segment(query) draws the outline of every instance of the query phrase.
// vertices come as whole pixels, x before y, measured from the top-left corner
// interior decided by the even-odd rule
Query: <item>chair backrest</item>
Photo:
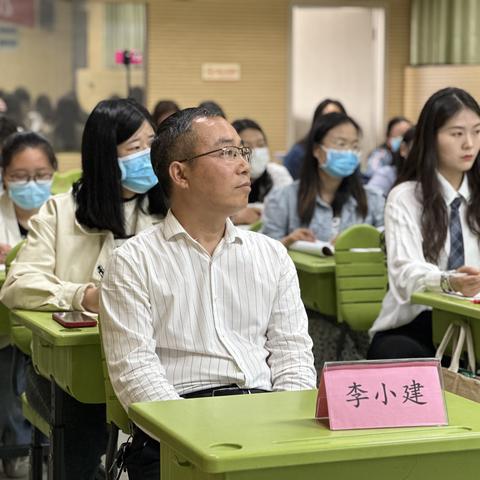
[[[9,315],[9,311],[7,307],[0,303],[0,335],[9,335],[11,332]],[[5,262],[5,277],[8,272],[9,267],[15,258],[18,252],[24,243],[24,240],[22,240],[9,251],[6,257]]]
[[[70,189],[74,182],[78,180],[81,176],[82,172],[80,169],[74,169],[62,173],[56,172],[53,178],[53,183],[51,189],[53,195],[66,192]]]
[[[256,232],[260,231],[263,225],[263,224],[262,220],[258,220],[258,221],[250,225],[249,230],[252,231]]]
[[[353,330],[362,331],[368,330],[379,314],[384,296],[386,292],[388,279],[385,259],[385,255],[381,248],[381,234],[377,229],[369,225],[353,225],[339,235],[335,244],[335,268],[337,300],[337,316],[339,322],[346,322]]]
[[[99,319],[99,328],[101,352],[102,368],[105,388],[106,412],[107,422],[113,424],[125,433],[130,434],[131,432],[131,428],[130,421],[126,412],[116,396],[109,378],[108,369],[106,361],[101,333],[101,319]]]
[[[5,271],[7,275],[10,266],[16,257],[21,248],[24,244],[26,240],[22,240],[17,244],[10,250],[6,256],[5,263]]]

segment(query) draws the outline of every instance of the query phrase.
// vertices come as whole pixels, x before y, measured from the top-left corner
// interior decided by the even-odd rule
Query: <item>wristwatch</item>
[[[449,293],[453,292],[453,290],[450,283],[450,274],[446,272],[442,272],[440,282],[440,286],[443,292],[448,293]]]

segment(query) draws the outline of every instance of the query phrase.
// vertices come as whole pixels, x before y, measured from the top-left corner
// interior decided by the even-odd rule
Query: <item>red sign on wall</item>
[[[33,28],[35,20],[35,10],[34,6],[35,0],[0,0],[0,22],[4,21]]]

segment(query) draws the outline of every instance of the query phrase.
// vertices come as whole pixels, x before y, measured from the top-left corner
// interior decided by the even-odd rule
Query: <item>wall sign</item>
[[[0,0],[0,21],[4,21],[24,26],[33,27],[35,22],[35,11],[34,0]]]
[[[18,29],[12,26],[2,25],[0,23],[0,50],[9,50],[14,49],[18,47],[19,41]]]
[[[202,80],[207,81],[239,81],[241,78],[241,67],[239,63],[203,63],[201,67],[201,76]]]

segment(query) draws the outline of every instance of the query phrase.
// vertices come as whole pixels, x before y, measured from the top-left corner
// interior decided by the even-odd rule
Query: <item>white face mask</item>
[[[255,180],[261,176],[264,172],[268,163],[270,160],[270,156],[268,147],[263,147],[259,148],[254,148],[252,151],[252,155],[250,161],[250,175],[253,180]]]

